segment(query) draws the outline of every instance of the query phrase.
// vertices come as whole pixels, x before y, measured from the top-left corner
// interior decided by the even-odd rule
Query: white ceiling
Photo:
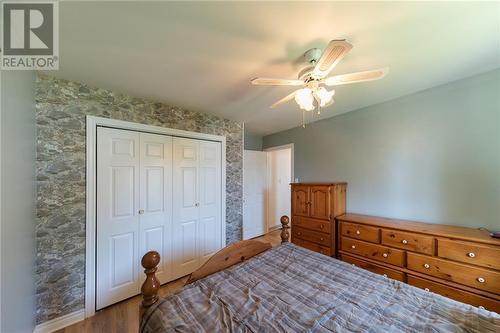
[[[322,117],[329,117],[500,67],[500,2],[405,2],[267,3],[238,3],[100,2],[61,2],[60,7],[60,70],[50,74],[100,87],[161,101],[196,111],[206,112],[245,123],[248,129],[257,134],[268,134],[301,125],[301,113],[294,101],[279,109],[269,110],[269,105],[292,91],[294,87],[259,87],[250,85],[250,80],[257,76],[295,78],[300,68],[297,60],[304,51],[312,47],[324,47],[330,39],[346,38],[355,47],[332,73],[337,74],[388,66],[391,71],[383,80],[336,87],[336,103],[323,111]]]

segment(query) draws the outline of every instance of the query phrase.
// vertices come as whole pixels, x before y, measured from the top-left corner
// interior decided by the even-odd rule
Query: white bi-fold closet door
[[[173,260],[174,267],[173,274],[173,279],[189,274],[210,258],[211,255],[221,248],[222,236],[220,231],[221,209],[221,144],[213,142],[180,138],[174,138],[173,146],[174,150],[173,155],[173,233],[175,237],[173,241],[173,253],[177,254]]]
[[[196,270],[209,256],[222,247],[221,226],[221,143],[189,139],[117,129],[98,127],[97,132],[97,238],[96,309],[100,309],[139,293],[144,276],[140,264],[141,255],[151,250],[158,251],[162,256],[157,275],[162,284]]]

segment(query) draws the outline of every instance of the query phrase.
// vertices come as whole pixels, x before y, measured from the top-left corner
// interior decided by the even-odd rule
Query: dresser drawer
[[[383,275],[392,279],[404,282],[405,280],[405,274],[399,271],[387,268],[359,259],[346,255],[340,255],[340,259],[344,261],[352,264],[363,269],[365,269],[378,274]]]
[[[320,253],[328,256],[332,256],[335,252],[329,247],[322,246],[318,244],[304,240],[297,238],[293,239],[293,243],[299,246],[303,247],[312,251]]]
[[[487,310],[496,312],[500,314],[500,302],[489,298],[480,296],[469,292],[460,290],[443,284],[416,277],[408,274],[407,279],[407,283],[414,286],[428,291],[433,292],[452,299],[478,307],[484,308]]]
[[[457,263],[446,260],[408,252],[407,255],[407,268],[411,270],[434,276],[446,280],[451,281],[475,288],[495,293],[500,295],[500,273],[490,270]]]
[[[367,241],[375,243],[380,243],[380,235],[379,228],[367,226],[361,224],[357,224],[345,222],[341,222],[341,234],[344,236]]]
[[[440,257],[462,262],[500,270],[500,248],[468,242],[443,239],[438,239],[438,256]]]
[[[323,246],[330,247],[331,247],[332,244],[331,239],[331,235],[329,234],[314,231],[299,227],[296,226],[292,228],[292,235],[293,237],[312,242],[316,243]]]
[[[434,247],[434,237],[426,236],[414,233],[410,233],[398,231],[382,229],[382,240],[382,244],[403,249],[416,252],[432,255]]]
[[[292,226],[295,227],[299,227],[321,232],[329,234],[331,233],[331,222],[325,220],[321,220],[303,217],[295,216],[292,219]]]
[[[390,248],[383,246],[352,239],[346,237],[342,237],[341,242],[342,243],[341,247],[343,251],[348,252],[379,261],[390,264],[402,267],[404,266],[404,251],[399,250]]]

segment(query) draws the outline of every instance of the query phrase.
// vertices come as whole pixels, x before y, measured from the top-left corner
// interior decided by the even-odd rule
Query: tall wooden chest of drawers
[[[338,182],[334,183],[295,183],[291,184],[291,208],[292,212],[291,225],[291,241],[295,244],[329,256],[335,256],[336,252],[336,222],[335,217],[345,213],[346,200],[345,199],[347,183],[343,182]]]
[[[486,231],[468,228],[390,219],[352,214],[338,216],[339,248],[340,259],[365,269],[459,301],[500,313],[500,240],[491,238]]]

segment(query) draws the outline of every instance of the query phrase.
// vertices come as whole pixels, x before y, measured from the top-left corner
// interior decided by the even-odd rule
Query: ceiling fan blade
[[[383,68],[379,69],[366,71],[347,74],[333,76],[325,79],[324,82],[327,86],[334,86],[368,81],[375,80],[382,78],[388,73],[388,68]]]
[[[255,78],[250,82],[254,85],[263,85],[284,86],[299,86],[304,85],[304,81],[300,80],[283,79],[269,78]]]
[[[327,76],[331,71],[343,58],[352,48],[353,46],[349,43],[344,40],[332,40],[328,45],[324,51],[322,55],[316,64],[313,71],[313,75],[318,78],[323,78]]]
[[[295,95],[297,92],[297,90],[276,102],[272,105],[271,104],[270,108],[275,108],[293,99],[294,99]]]

